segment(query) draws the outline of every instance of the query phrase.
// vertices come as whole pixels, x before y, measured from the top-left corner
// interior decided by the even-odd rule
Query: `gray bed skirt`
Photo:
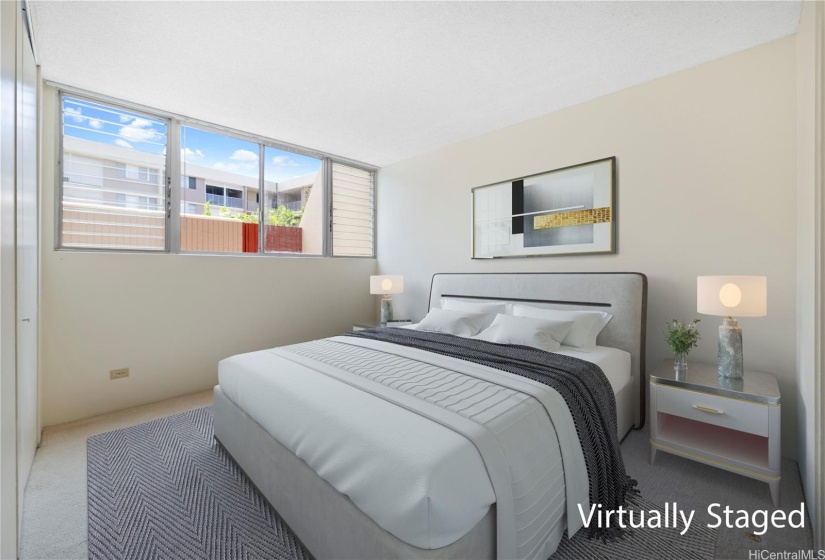
[[[457,541],[445,547],[431,550],[419,549],[400,540],[379,526],[359,509],[350,500],[321,478],[303,461],[269,435],[263,428],[228,398],[218,386],[214,391],[214,432],[216,437],[311,553],[318,559],[398,559],[402,558],[439,559],[495,559],[496,545],[496,522],[495,505],[471,531]]]

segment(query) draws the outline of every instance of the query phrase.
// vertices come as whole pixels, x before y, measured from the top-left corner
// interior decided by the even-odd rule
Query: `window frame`
[[[55,228],[55,250],[71,252],[120,253],[170,254],[170,231],[169,182],[171,177],[169,167],[172,159],[169,147],[172,119],[163,114],[136,104],[105,98],[84,92],[49,84],[57,88],[56,127],[56,159],[55,208],[56,223]],[[97,247],[66,247],[62,245],[63,223],[63,197],[65,177],[64,161],[63,103],[66,96],[83,101],[98,104],[102,104],[112,108],[140,114],[166,122],[167,151],[165,159],[165,168],[166,190],[164,194],[164,203],[166,207],[166,215],[164,219],[164,249],[160,250],[120,248],[116,249]],[[124,166],[124,175],[128,172]]]
[[[54,247],[56,251],[79,252],[166,254],[214,256],[250,257],[265,256],[273,257],[374,259],[377,251],[376,220],[377,166],[245,132],[185,116],[163,111],[60,84],[47,81],[44,83],[57,89],[56,126],[55,214],[56,219]],[[321,160],[323,178],[322,205],[325,209],[322,218],[322,254],[309,254],[265,251],[265,227],[259,227],[258,253],[236,253],[201,251],[184,251],[180,249],[181,189],[172,185],[180,185],[183,177],[180,154],[182,126],[197,128],[206,132],[224,135],[257,144],[259,152],[258,193],[258,220],[261,225],[264,219],[265,169],[265,153],[267,147]],[[165,122],[166,128],[165,193],[164,202],[166,206],[164,250],[118,248],[114,249],[91,247],[66,247],[62,246],[63,218],[64,164],[63,104],[65,96],[126,111],[139,113]],[[334,255],[332,239],[332,166],[333,162],[371,172],[373,181],[372,220],[373,230],[371,255]]]

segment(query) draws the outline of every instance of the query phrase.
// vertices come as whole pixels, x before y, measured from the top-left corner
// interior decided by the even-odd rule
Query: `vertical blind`
[[[337,256],[374,256],[373,244],[374,224],[373,192],[374,188],[374,172],[340,164],[332,163],[332,213],[331,217],[332,237],[332,255]]]

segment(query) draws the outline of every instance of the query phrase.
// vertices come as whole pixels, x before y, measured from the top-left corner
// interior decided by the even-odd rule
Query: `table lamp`
[[[698,276],[697,281],[697,309],[699,313],[726,317],[719,329],[718,362],[718,375],[723,378],[743,378],[742,330],[733,315],[741,317],[759,317],[767,315],[767,279],[763,276]]]
[[[384,296],[381,301],[381,308],[380,323],[385,326],[388,321],[392,321],[393,317],[391,294],[398,294],[403,293],[403,276],[399,275],[374,275],[370,277],[370,293]]]

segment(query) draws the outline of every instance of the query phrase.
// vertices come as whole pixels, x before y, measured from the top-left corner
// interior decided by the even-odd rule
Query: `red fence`
[[[302,253],[302,229],[299,227],[266,225],[265,235],[265,252],[285,252]],[[258,224],[252,223],[243,223],[243,252],[258,252],[258,236],[259,228]]]

